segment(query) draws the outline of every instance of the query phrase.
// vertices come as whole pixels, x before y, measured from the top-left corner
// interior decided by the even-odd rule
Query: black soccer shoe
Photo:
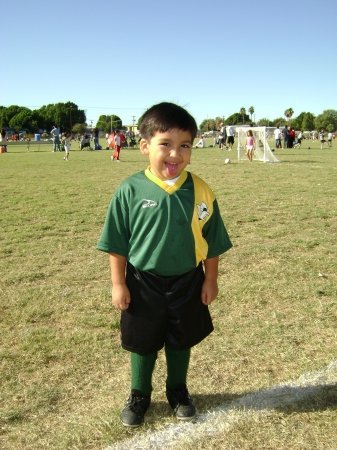
[[[127,401],[121,414],[121,420],[123,425],[128,427],[135,428],[139,426],[143,423],[145,414],[151,402],[151,396],[142,396],[141,392],[137,390],[132,390],[130,396]]]
[[[196,410],[191,398],[189,394],[185,383],[181,383],[173,389],[167,388],[166,391],[166,395],[169,403],[174,412],[177,419],[185,421],[189,421],[193,419],[196,415]]]

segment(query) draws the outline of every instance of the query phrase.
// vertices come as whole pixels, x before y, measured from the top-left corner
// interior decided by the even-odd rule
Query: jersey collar
[[[155,176],[150,170],[151,166],[148,166],[144,173],[145,173],[146,177],[157,185],[169,194],[172,194],[180,188],[186,180],[188,175],[187,171],[183,170],[178,180],[173,185],[169,185],[162,180]]]

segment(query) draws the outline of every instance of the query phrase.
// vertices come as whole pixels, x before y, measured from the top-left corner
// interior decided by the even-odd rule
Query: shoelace
[[[141,404],[142,398],[140,397],[132,396],[130,401],[129,402],[130,408],[132,412],[139,413],[144,413],[144,409],[142,405]]]

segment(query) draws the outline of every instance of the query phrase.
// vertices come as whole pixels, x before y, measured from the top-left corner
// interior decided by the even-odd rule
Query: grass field
[[[137,150],[121,150],[121,164],[110,162],[110,151],[78,151],[74,143],[68,163],[62,160],[64,153],[19,149],[0,156],[0,183],[2,195],[0,217],[1,293],[0,404],[0,447],[4,449],[102,449],[135,435],[175,423],[164,394],[165,364],[162,354],[159,358],[155,370],[153,400],[143,427],[131,433],[120,425],[119,414],[129,392],[129,355],[120,348],[118,312],[112,308],[108,256],[95,250],[112,193],[124,178],[146,167],[147,159]],[[219,282],[220,294],[211,307],[216,331],[193,350],[189,374],[189,389],[199,411],[203,412],[259,390],[295,379],[304,373],[319,369],[336,360],[337,314],[337,276],[336,265],[337,243],[337,146],[321,151],[318,142],[304,141],[301,149],[279,149],[276,154],[283,162],[272,164],[237,162],[236,153],[211,148],[194,150],[190,170],[204,178],[216,193],[224,221],[234,246],[229,252],[221,257]],[[337,449],[337,389],[335,384],[326,391],[263,416],[255,415],[220,436],[183,445],[177,444],[176,448],[287,449]],[[222,164],[228,155],[232,160],[232,164]]]

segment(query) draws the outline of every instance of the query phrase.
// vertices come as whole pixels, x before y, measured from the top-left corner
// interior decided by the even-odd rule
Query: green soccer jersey
[[[126,257],[134,267],[143,271],[150,271],[161,276],[181,275],[193,269],[203,260],[217,256],[230,249],[232,245],[221,218],[215,195],[205,182],[195,175],[189,172],[183,171],[178,180],[171,186],[154,176],[148,169],[126,179],[117,190],[111,201],[107,214],[101,237],[96,248],[109,253],[115,253]]]

